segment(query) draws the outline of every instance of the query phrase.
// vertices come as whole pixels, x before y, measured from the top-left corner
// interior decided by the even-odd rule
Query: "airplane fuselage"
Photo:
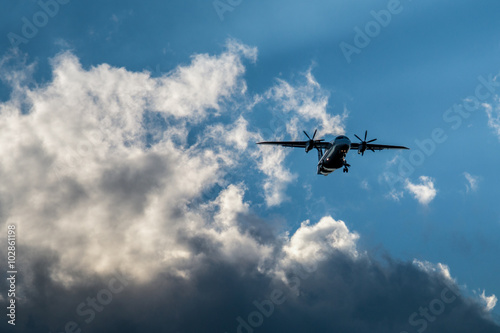
[[[317,173],[320,174],[327,175],[331,173],[337,169],[344,167],[346,163],[345,158],[351,146],[351,142],[348,137],[342,135],[337,137],[330,142],[329,146],[319,161],[317,167]]]

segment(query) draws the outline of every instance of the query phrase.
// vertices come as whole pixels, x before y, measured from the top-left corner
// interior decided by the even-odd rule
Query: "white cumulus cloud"
[[[52,274],[54,279],[68,285],[93,274],[108,274],[120,270],[140,280],[144,280],[167,268],[170,274],[185,276],[199,255],[178,235],[194,235],[204,230],[209,241],[218,244],[229,260],[239,253],[254,253],[257,258],[264,258],[266,250],[230,225],[237,212],[245,212],[240,190],[230,185],[214,204],[219,210],[212,224],[207,225],[204,208],[192,209],[188,205],[207,189],[219,183],[231,161],[225,151],[198,145],[185,146],[189,129],[187,123],[197,123],[224,111],[223,105],[234,96],[243,94],[245,89],[243,60],[247,57],[254,61],[256,50],[230,41],[225,51],[218,55],[194,55],[190,64],[180,66],[170,73],[154,79],[146,72],[134,72],[104,64],[86,69],[82,67],[76,56],[68,52],[57,55],[52,61],[54,79],[42,85],[29,87],[24,83],[32,68],[3,71],[14,90],[10,100],[0,104],[0,152],[4,157],[0,162],[0,199],[4,208],[3,216],[25,233],[21,243],[36,252],[51,251],[57,255],[59,262]],[[152,128],[145,125],[145,119],[153,114],[167,123],[166,128],[159,128],[158,121]],[[246,139],[231,134],[228,139],[239,148]],[[28,105],[28,111],[23,111],[22,105]],[[235,244],[230,248],[226,240]],[[227,199],[228,193],[232,195],[232,200]]]
[[[324,260],[335,250],[341,251],[356,259],[358,255],[356,244],[360,236],[356,233],[350,231],[342,220],[336,220],[329,216],[324,216],[318,223],[311,225],[309,220],[302,222],[300,227],[287,242],[283,249],[285,254],[284,261],[285,263],[293,261],[309,265],[315,261]]]
[[[429,204],[435,197],[437,192],[434,186],[434,182],[432,178],[425,176],[419,176],[420,184],[415,184],[411,182],[407,178],[405,188],[417,199],[420,204],[425,205]]]

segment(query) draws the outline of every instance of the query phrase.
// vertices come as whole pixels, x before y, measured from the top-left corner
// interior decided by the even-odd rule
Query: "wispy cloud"
[[[232,123],[226,124],[216,124],[208,127],[201,139],[205,141],[215,142],[219,156],[224,156],[224,161],[228,164],[234,165],[239,164],[248,169],[250,163],[255,164],[258,170],[266,176],[262,184],[263,193],[267,206],[277,206],[287,199],[285,192],[288,184],[296,179],[296,175],[291,172],[285,165],[285,158],[290,151],[285,150],[280,147],[259,146],[254,143],[264,140],[258,132],[252,132],[248,127],[248,122],[242,115]],[[208,142],[205,146],[213,147]]]
[[[324,90],[316,80],[312,73],[312,67],[305,74],[305,83],[301,82],[295,85],[279,78],[276,85],[267,91],[266,98],[272,100],[276,103],[279,110],[288,114],[289,118],[286,125],[287,131],[295,140],[301,134],[303,130],[309,130],[304,127],[304,122],[313,121],[322,125],[318,129],[318,135],[333,134],[337,135],[345,133],[344,122],[347,117],[347,112],[344,110],[342,115],[331,115],[327,110],[328,103],[330,95],[328,91]]]
[[[263,185],[264,193],[267,205],[272,206],[278,205],[288,198],[284,192],[287,184],[293,181],[298,177],[283,165],[283,163],[288,152],[280,147],[271,147],[259,146],[257,151],[252,155],[256,158],[259,170],[267,176]]]
[[[469,172],[464,172],[464,175],[468,183],[467,185],[466,183],[466,188],[467,192],[471,191],[473,192],[477,191],[478,188],[479,176],[474,176],[468,173]]]
[[[400,201],[400,199],[404,197],[404,193],[403,191],[399,191],[395,189],[392,189],[386,196],[386,197],[391,199],[395,201]]]
[[[488,126],[492,128],[500,140],[500,96],[496,96],[493,103],[483,103],[482,105],[484,108],[488,117]]]
[[[481,294],[479,296],[480,298],[483,302],[486,310],[489,311],[493,310],[493,309],[496,305],[498,300],[496,296],[493,294],[490,296],[486,296],[485,294],[485,290],[483,290]]]

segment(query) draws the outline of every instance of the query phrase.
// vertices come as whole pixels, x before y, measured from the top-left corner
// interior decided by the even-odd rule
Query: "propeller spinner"
[[[315,148],[315,143],[319,142],[324,141],[324,139],[314,140],[315,137],[317,132],[317,129],[316,129],[313,134],[312,138],[305,132],[307,131],[303,131],[305,135],[306,135],[309,140],[306,145],[305,149],[306,153],[307,153],[314,148]]]
[[[367,144],[373,142],[377,140],[378,139],[374,139],[367,141],[366,142],[367,135],[367,131],[365,131],[364,140],[363,140],[358,136],[355,134],[354,134],[357,139],[361,141],[358,151],[358,154],[364,155],[364,153],[368,147]],[[370,148],[370,150],[374,152],[374,150]]]

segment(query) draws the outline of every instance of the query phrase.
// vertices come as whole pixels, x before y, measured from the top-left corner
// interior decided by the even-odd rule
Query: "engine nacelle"
[[[366,144],[365,143],[361,143],[358,149],[358,154],[362,154],[363,155],[367,148]]]
[[[314,143],[311,141],[310,141],[306,144],[305,148],[305,152],[307,153],[314,148]]]

